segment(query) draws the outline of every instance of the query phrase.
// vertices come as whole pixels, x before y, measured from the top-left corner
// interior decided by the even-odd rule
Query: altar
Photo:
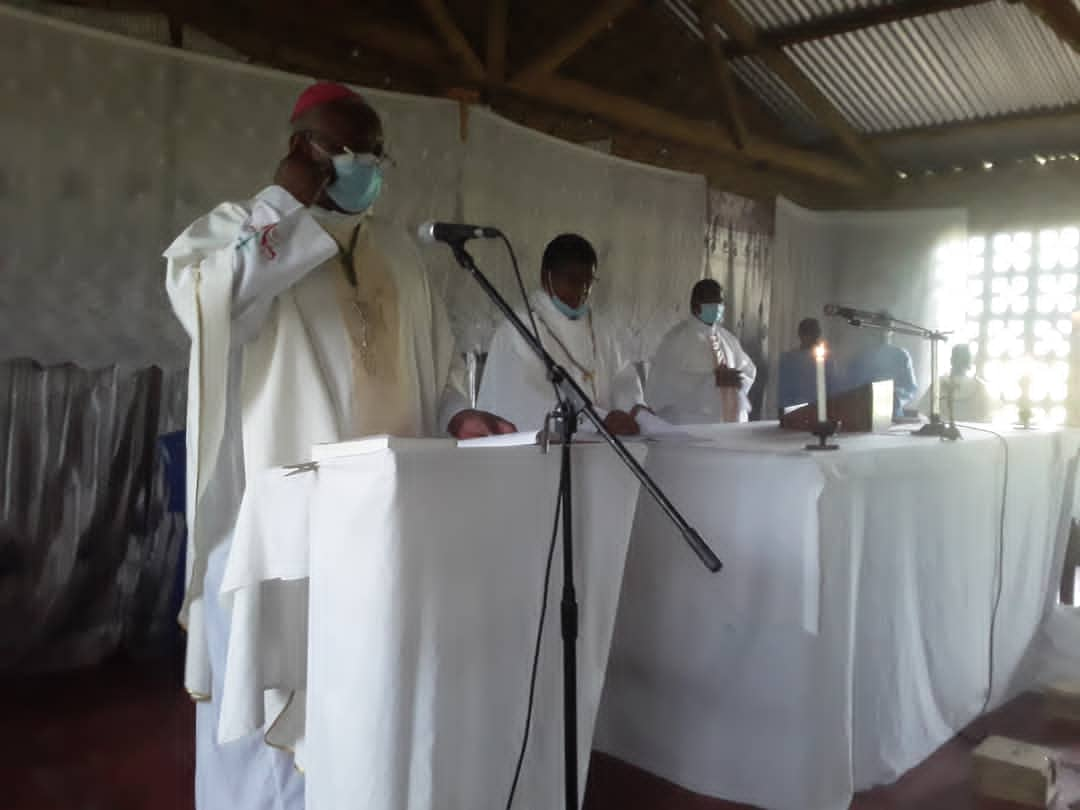
[[[1054,604],[1073,502],[1080,431],[1005,431],[1001,436],[964,428],[962,442],[912,437],[905,431],[839,437],[840,451],[805,453],[806,434],[777,431],[774,422],[696,431],[709,442],[698,446],[656,446],[650,452],[649,469],[725,562],[723,575],[711,579],[671,543],[671,533],[650,503],[639,502],[623,584],[618,621],[594,746],[697,793],[780,810],[846,810],[854,792],[894,780],[920,762],[981,712],[1032,686],[1034,675],[1026,654]]]
[[[843,436],[835,453],[807,453],[805,435],[758,423],[700,428],[633,446],[650,472],[725,563],[720,574],[709,573],[605,445],[587,443],[575,449],[582,637],[579,643],[581,785],[591,746],[701,794],[772,808],[841,810],[857,790],[892,780],[918,763],[983,710],[1033,684],[1027,652],[1052,606],[1073,502],[1080,431],[986,433],[968,429],[955,444],[898,433]],[[249,487],[222,588],[234,612],[219,734],[226,740],[265,726],[267,743],[294,750],[307,776],[308,806],[341,806],[347,800],[376,808],[476,807],[505,802],[523,732],[529,670],[554,515],[558,455],[533,446],[474,448],[421,441],[306,468],[269,471]],[[517,807],[557,806],[561,796],[561,702],[556,549],[534,716]]]

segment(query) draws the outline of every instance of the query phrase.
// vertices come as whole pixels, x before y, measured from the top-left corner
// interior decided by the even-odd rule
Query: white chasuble
[[[624,361],[614,336],[603,321],[591,312],[576,320],[569,319],[556,308],[545,291],[536,291],[530,296],[542,342],[555,361],[569,373],[593,401],[601,415],[613,409],[630,410],[644,399],[636,369]],[[522,431],[542,429],[547,415],[556,405],[554,390],[543,365],[509,322],[505,322],[495,331],[481,378],[477,407],[496,413],[511,421]],[[527,315],[521,318],[528,325]]]
[[[188,381],[187,440],[187,579],[180,620],[189,630],[184,683],[192,695],[210,699],[224,663],[212,656],[206,627],[207,610],[218,610],[216,593],[203,592],[208,560],[214,549],[227,550],[247,478],[257,469],[309,461],[312,445],[379,432],[416,436],[441,434],[449,416],[468,401],[463,390],[465,363],[456,355],[446,309],[431,291],[417,249],[404,230],[371,217],[337,217],[307,209],[282,188],[272,185],[247,203],[225,203],[191,225],[166,251],[168,293],[174,310],[191,339]],[[291,719],[278,716],[290,702],[267,692],[267,724],[285,729],[299,727]],[[347,275],[344,251],[331,234],[359,232]]]
[[[718,325],[709,326],[693,315],[672,328],[664,337],[651,363],[646,388],[646,398],[659,417],[675,424],[700,424],[747,421],[750,409],[748,394],[756,375],[756,368],[733,334]],[[742,371],[742,385],[738,388],[716,386],[716,371],[719,367]]]

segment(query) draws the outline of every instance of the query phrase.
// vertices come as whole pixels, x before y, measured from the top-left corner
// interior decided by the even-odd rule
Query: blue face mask
[[[724,303],[705,303],[700,305],[700,311],[697,316],[701,321],[707,325],[712,326],[722,321],[724,314]]]
[[[587,314],[589,310],[589,306],[587,301],[577,308],[571,307],[554,294],[551,294],[550,297],[556,309],[570,320],[578,320]]]
[[[382,169],[374,155],[359,155],[348,152],[336,155],[331,158],[336,176],[334,181],[326,188],[327,195],[339,208],[348,213],[362,213],[371,207],[381,192],[382,182]]]

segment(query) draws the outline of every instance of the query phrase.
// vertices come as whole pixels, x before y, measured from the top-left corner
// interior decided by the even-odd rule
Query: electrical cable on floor
[[[995,568],[995,592],[991,613],[989,642],[988,683],[985,699],[975,718],[982,717],[989,707],[993,695],[994,683],[995,642],[997,618],[1003,591],[1003,569],[1005,545],[1005,518],[1009,476],[1009,448],[1006,438],[1000,433],[989,429],[968,424],[959,424],[961,428],[989,434],[996,437],[1000,441],[1004,454],[1004,467],[999,524],[998,544]],[[962,730],[956,736],[974,746],[983,742]]]
[[[540,616],[537,629],[533,658],[530,675],[525,725],[522,741],[508,798],[506,804],[506,810],[510,810],[513,803],[521,772],[529,738],[534,705],[535,691],[538,668],[548,604],[548,596],[554,551],[558,535],[562,504],[562,495],[561,490],[556,503],[555,517],[550,544],[547,555],[543,585]]]

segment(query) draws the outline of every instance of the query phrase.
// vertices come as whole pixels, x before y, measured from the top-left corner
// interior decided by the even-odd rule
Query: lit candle
[[[827,400],[825,366],[826,349],[824,343],[819,343],[814,350],[816,365],[816,379],[817,413],[819,422],[823,422],[827,421]]]

